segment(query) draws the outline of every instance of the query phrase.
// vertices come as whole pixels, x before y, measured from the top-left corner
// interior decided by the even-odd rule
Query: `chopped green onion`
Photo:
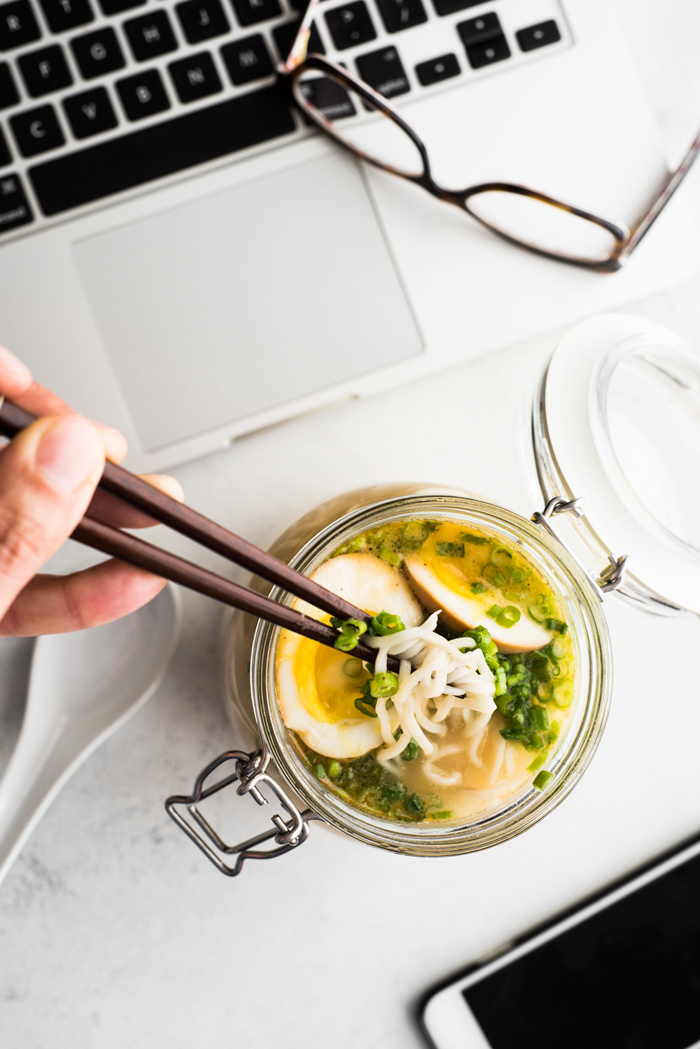
[[[452,818],[453,814],[452,811],[438,811],[430,814],[433,819],[437,819],[444,820]]]
[[[419,755],[419,746],[415,739],[412,736],[407,745],[400,755],[404,761],[412,761]]]
[[[444,542],[446,543],[437,543],[436,546],[437,552],[439,556],[457,558],[464,558],[465,554],[464,544],[462,543]]]
[[[377,714],[375,709],[367,700],[362,697],[358,697],[353,703],[360,713],[369,717],[376,718]]]
[[[326,770],[323,764],[319,763],[314,766],[314,772],[316,776],[320,779],[326,777]]]
[[[542,611],[534,605],[530,605],[528,608],[528,614],[532,620],[539,624],[544,623],[546,618]]]
[[[377,673],[369,682],[371,696],[376,699],[385,698],[392,696],[398,692],[399,686],[398,676],[393,672],[390,671]]]
[[[495,696],[499,696],[505,693],[507,689],[505,670],[499,666],[495,674],[496,680]]]
[[[501,626],[509,629],[518,623],[521,617],[520,609],[512,605],[509,605],[504,608],[497,617],[497,623]],[[487,614],[491,615],[491,611]]]
[[[400,568],[402,564],[403,559],[401,555],[387,547],[382,547],[378,552],[380,557],[391,565],[396,568]]]
[[[360,535],[348,543],[334,551],[331,557],[335,557],[344,554],[364,551],[367,547],[367,541],[365,535]]]
[[[331,617],[331,626],[340,631],[339,635],[334,642],[334,647],[342,651],[352,651],[357,645],[359,641],[359,637],[367,631],[367,624],[360,620],[350,618],[346,620],[336,617]]]
[[[548,712],[544,707],[533,707],[531,714],[531,721],[537,731],[543,731],[549,729],[550,724]]]
[[[543,791],[547,788],[554,777],[553,773],[544,770],[539,772],[533,781],[533,785],[537,790]]]
[[[553,687],[551,682],[543,681],[539,681],[536,687],[536,693],[539,699],[543,702],[550,702],[553,694]]]
[[[477,595],[482,594],[486,592],[488,588],[482,583],[476,581],[470,584],[470,589],[473,594]]]
[[[402,538],[410,544],[421,545],[427,538],[431,531],[424,522],[418,521],[410,521],[403,527]]]
[[[415,814],[421,814],[425,808],[425,800],[419,795],[414,793],[405,798],[403,802],[404,808],[409,812]]]
[[[527,767],[527,771],[534,772],[538,770],[544,763],[547,759],[549,753],[545,750],[541,750]]]
[[[329,762],[327,771],[329,777],[334,779],[339,777],[341,772],[341,766],[338,760],[333,759]]]
[[[493,550],[490,559],[492,563],[500,567],[509,566],[513,559],[513,554],[505,548],[500,547]]]
[[[557,637],[551,643],[542,650],[549,658],[553,663],[557,663],[559,660],[563,659],[566,654],[566,650]]]
[[[566,708],[570,706],[573,700],[574,692],[574,687],[572,682],[568,680],[557,685],[554,689],[553,694],[554,701],[557,706],[561,708]]]
[[[469,533],[464,532],[460,534],[460,538],[465,542],[475,545],[484,545],[491,541],[485,537],[479,536]]]
[[[362,661],[356,658],[350,658],[344,662],[342,670],[345,676],[351,678],[356,678],[362,673]]]
[[[486,564],[481,574],[486,579],[496,587],[501,587],[506,581],[506,575],[496,566],[492,564]]]
[[[337,637],[334,643],[334,648],[344,652],[349,652],[356,648],[359,641],[359,634],[342,633]]]
[[[504,610],[501,606],[495,604],[488,609],[487,614],[491,619],[496,619],[502,614]]]
[[[374,635],[387,636],[405,630],[405,625],[399,617],[383,610],[371,620],[370,631]]]
[[[568,625],[564,622],[555,618],[548,617],[545,624],[547,630],[554,631],[563,636],[568,632]]]

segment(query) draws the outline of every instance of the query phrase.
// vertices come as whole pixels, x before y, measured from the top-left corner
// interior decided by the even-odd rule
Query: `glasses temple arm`
[[[621,253],[621,257],[626,257],[630,255],[650,228],[680,185],[692,166],[700,150],[700,133],[699,131],[678,167],[669,177],[664,186],[640,221],[635,225]]]
[[[320,0],[310,0],[300,24],[293,46],[284,64],[280,67],[281,71],[289,73],[304,62],[306,58],[312,23]]]

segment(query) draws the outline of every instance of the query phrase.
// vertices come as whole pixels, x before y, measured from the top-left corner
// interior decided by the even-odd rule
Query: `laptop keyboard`
[[[14,0],[0,7],[0,233],[27,232],[50,219],[225,158],[291,142],[312,133],[275,85],[274,66],[291,50],[302,0]],[[560,50],[571,43],[558,0],[430,0],[324,0],[309,48],[340,60],[387,97],[421,97]],[[340,101],[329,96],[329,116]],[[366,114],[352,119],[377,119]]]

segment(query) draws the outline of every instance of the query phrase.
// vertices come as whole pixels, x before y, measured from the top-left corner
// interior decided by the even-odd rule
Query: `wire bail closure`
[[[246,859],[270,859],[284,854],[306,842],[309,833],[308,820],[321,818],[310,810],[300,811],[284,790],[266,771],[270,756],[264,746],[260,751],[253,753],[237,750],[225,751],[214,760],[197,776],[191,796],[170,796],[165,803],[166,811],[179,827],[223,874],[234,878],[239,874]],[[240,783],[235,792],[240,796],[248,794],[261,806],[269,803],[260,788],[265,787],[270,789],[289,818],[285,820],[278,812],[271,816],[274,828],[235,845],[228,845],[214,829],[198,808],[198,804],[235,782]],[[206,789],[205,782],[219,767],[230,761],[235,762],[235,771]],[[262,850],[256,847],[273,838],[277,846]],[[234,866],[228,865],[220,854],[227,856],[236,855]],[[187,819],[180,807],[185,807],[192,821]],[[199,825],[202,835],[192,823]]]
[[[558,533],[551,522],[551,518],[561,513],[572,513],[577,519],[583,515],[583,506],[585,499],[581,496],[568,501],[563,496],[556,496],[548,501],[542,513],[538,511],[533,514],[531,520],[541,526],[566,549],[587,575],[600,601],[604,599],[605,594],[612,592],[619,588],[624,580],[624,576],[627,569],[628,555],[623,555],[617,558],[609,556],[609,563],[596,579],[591,576],[567,544]]]

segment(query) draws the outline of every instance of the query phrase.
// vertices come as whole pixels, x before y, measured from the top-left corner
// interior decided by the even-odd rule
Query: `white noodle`
[[[435,611],[422,626],[409,628],[393,635],[365,637],[366,643],[377,650],[374,674],[386,672],[389,654],[400,660],[399,690],[392,698],[397,720],[394,731],[399,727],[402,731],[398,740],[394,740],[385,700],[377,701],[377,713],[385,747],[377,757],[385,760],[398,756],[413,738],[426,756],[435,753],[435,747],[425,732],[440,736],[446,732],[444,721],[453,709],[461,709],[465,722],[465,735],[470,736],[487,723],[494,711],[495,679],[474,639],[460,638],[449,641],[435,632],[439,613]],[[467,722],[467,712],[473,712],[473,719]]]
[[[458,771],[451,773],[435,768],[435,762],[451,754],[458,753],[461,748],[456,745],[450,745],[439,749],[433,757],[423,763],[423,772],[427,778],[437,785],[442,786],[454,786],[460,783],[463,775]]]

